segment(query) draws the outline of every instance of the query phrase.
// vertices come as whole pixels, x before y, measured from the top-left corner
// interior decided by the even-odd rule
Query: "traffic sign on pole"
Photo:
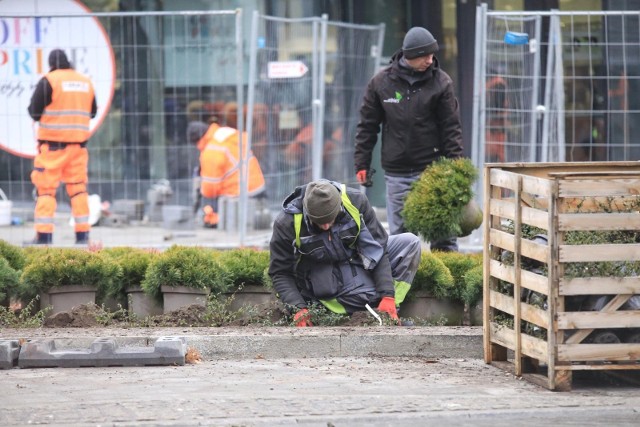
[[[277,78],[297,78],[301,77],[307,73],[308,67],[301,61],[272,61],[268,63],[268,78],[272,79]]]

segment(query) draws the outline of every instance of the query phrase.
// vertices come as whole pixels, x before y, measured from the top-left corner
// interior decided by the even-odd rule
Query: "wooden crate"
[[[640,293],[640,238],[627,242],[613,239],[614,243],[606,241],[613,230],[625,238],[640,228],[640,162],[605,162],[599,163],[524,163],[486,164],[484,171],[484,294],[483,303],[484,353],[486,362],[503,368],[551,390],[570,390],[573,370],[640,370],[640,341],[637,336],[630,342],[624,342],[640,325],[640,310],[628,309],[638,300],[630,298]],[[524,236],[533,226],[547,235],[547,241]],[[590,311],[582,311],[586,301],[598,300],[607,302]],[[576,244],[575,240],[597,238],[607,237],[597,244]],[[536,299],[546,303],[535,305],[523,295],[535,295]],[[618,267],[618,275],[597,274]],[[611,333],[618,338],[622,337],[621,342],[606,342]],[[531,269],[536,263],[541,268]]]

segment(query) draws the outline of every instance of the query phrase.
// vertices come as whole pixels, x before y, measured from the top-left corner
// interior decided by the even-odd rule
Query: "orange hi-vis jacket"
[[[238,131],[230,127],[222,127],[213,123],[197,144],[201,152],[200,156],[201,178],[201,195],[208,198],[216,198],[220,196],[238,197],[240,193],[240,145],[238,139]],[[265,182],[263,174],[257,159],[252,152],[247,153],[247,134],[243,131],[242,146],[244,157],[248,166],[248,196],[256,195],[264,190]]]
[[[57,69],[45,75],[52,88],[52,102],[46,106],[39,122],[37,138],[42,141],[52,141],[66,143],[79,143],[87,141],[90,135],[90,123],[94,90],[93,85],[89,79],[72,69]]]

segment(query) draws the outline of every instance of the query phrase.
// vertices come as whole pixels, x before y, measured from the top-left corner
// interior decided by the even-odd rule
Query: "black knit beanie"
[[[436,53],[439,49],[437,41],[429,31],[421,27],[414,27],[409,30],[405,36],[402,47],[403,54],[406,59],[412,59]]]
[[[54,49],[49,55],[48,61],[51,71],[59,69],[66,69],[71,68],[70,63],[64,51],[60,49]]]

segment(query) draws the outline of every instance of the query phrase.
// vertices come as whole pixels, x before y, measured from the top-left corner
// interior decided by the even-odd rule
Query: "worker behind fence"
[[[405,298],[420,262],[421,246],[419,238],[411,233],[404,233],[389,237],[378,219],[366,196],[360,191],[351,189],[342,184],[322,179],[298,187],[284,201],[283,210],[275,219],[270,246],[270,259],[269,274],[279,298],[294,316],[296,327],[312,326],[313,320],[309,309],[312,304],[320,303],[333,312],[341,314],[349,314],[366,309],[366,304],[386,313],[394,320],[398,320],[397,307]]]
[[[48,59],[50,70],[37,84],[32,96],[28,111],[31,117],[40,123],[37,130],[38,152],[34,159],[34,168],[31,174],[31,179],[37,191],[37,198],[34,217],[36,237],[33,243],[40,244],[51,244],[54,230],[54,217],[57,206],[56,192],[60,182],[64,182],[70,200],[77,244],[87,244],[89,240],[90,225],[87,187],[88,179],[88,153],[86,145],[90,134],[90,120],[96,116],[97,110],[94,87],[89,78],[75,71],[63,50],[55,49],[50,54]]]
[[[205,133],[200,139],[197,144],[200,154],[200,195],[203,199],[196,202],[196,206],[202,205],[204,227],[217,228],[219,220],[218,207],[218,197],[238,197],[240,193],[240,142],[237,128],[227,126],[225,118],[222,125],[213,120]],[[245,162],[248,168],[247,181],[249,197],[254,197],[263,194],[265,189],[265,180],[259,163],[252,151],[247,151],[247,132],[242,133],[242,151]]]

